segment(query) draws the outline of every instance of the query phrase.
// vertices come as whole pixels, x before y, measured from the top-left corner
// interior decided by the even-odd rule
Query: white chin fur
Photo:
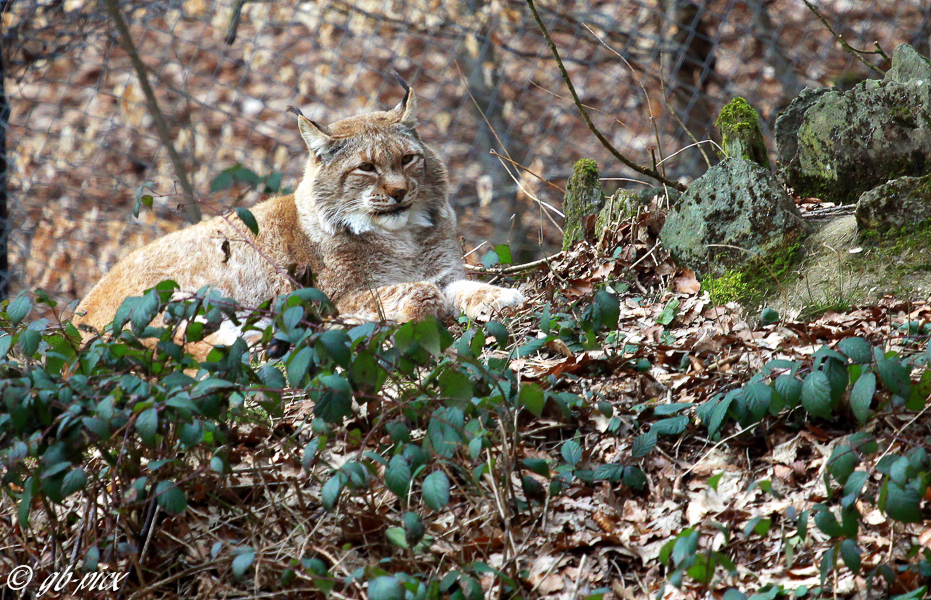
[[[358,214],[350,215],[339,218],[338,225],[347,227],[352,234],[357,235],[376,230],[397,231],[411,225],[424,227],[433,226],[428,217],[420,212],[412,213],[411,209],[399,213],[378,215]]]
[[[392,214],[372,215],[370,219],[374,225],[390,231],[396,231],[401,229],[407,225],[410,217],[410,210],[404,210],[406,211]]]

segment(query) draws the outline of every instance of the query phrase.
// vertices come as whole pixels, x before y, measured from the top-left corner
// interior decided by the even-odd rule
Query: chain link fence
[[[525,2],[502,0],[322,0],[295,3],[276,0],[3,0],[2,7],[3,79],[9,115],[6,137],[8,227],[2,239],[9,247],[9,269],[0,264],[12,292],[40,287],[61,303],[77,299],[124,254],[202,214],[206,217],[297,186],[305,152],[288,105],[299,106],[308,117],[324,122],[396,104],[403,93],[391,76],[395,69],[417,90],[423,136],[448,163],[466,251],[486,242],[509,242],[520,261],[557,248],[560,238],[558,210],[573,162],[584,157],[597,159],[607,188],[640,186],[643,179],[619,164],[589,132],[569,97],[549,50]],[[712,146],[693,142],[716,138],[711,126],[721,105],[741,95],[759,110],[768,136],[777,115],[804,86],[847,86],[874,74],[839,46],[830,29],[860,50],[891,49],[906,41],[928,55],[929,9],[926,0],[811,0],[829,28],[800,0],[636,0],[625,2],[546,0],[537,5],[581,98],[599,128],[623,154],[646,166],[659,162],[669,175],[687,182],[716,160]],[[122,16],[153,92],[153,104],[116,26],[115,13]],[[140,195],[153,196],[154,204],[133,216]],[[886,68],[880,55],[866,55],[871,62]]]

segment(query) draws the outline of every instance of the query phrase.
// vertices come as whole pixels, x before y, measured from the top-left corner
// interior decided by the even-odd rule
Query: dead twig
[[[654,169],[647,168],[635,163],[619,152],[593,123],[580,99],[561,59],[559,53],[535,7],[533,0],[526,1],[557,63],[560,73],[568,88],[575,104],[589,129],[607,150],[622,163],[637,172],[655,179],[680,191],[685,191],[686,187],[684,184],[670,180]]]
[[[154,120],[160,138],[166,149],[185,194],[191,200],[185,203],[185,210],[189,222],[196,223],[200,221],[202,217],[200,209],[196,202],[196,196],[192,185],[188,177],[180,156],[174,146],[168,126],[160,109],[146,72],[146,67],[139,55],[132,40],[131,34],[121,14],[116,0],[104,0],[107,8],[119,32],[123,47],[128,54],[139,79],[140,84],[146,99],[147,106]]]
[[[518,265],[513,265],[505,267],[488,267],[465,264],[466,269],[471,271],[499,275],[503,275],[530,270],[543,265],[548,265],[550,261],[560,258],[563,254],[562,251],[551,256],[536,260],[531,262]]]
[[[849,53],[870,69],[880,74],[884,73],[881,69],[865,60],[862,55],[867,54],[879,54],[884,60],[889,60],[888,55],[883,51],[878,42],[875,42],[876,50],[860,50],[853,47],[845,40],[843,36],[835,32],[827,20],[814,6],[809,0],[803,0],[808,9],[820,20],[825,27],[835,38],[842,47]]]

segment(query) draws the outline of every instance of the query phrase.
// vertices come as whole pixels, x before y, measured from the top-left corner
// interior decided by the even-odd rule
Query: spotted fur
[[[410,89],[395,109],[350,117],[324,127],[298,114],[298,127],[309,151],[304,176],[294,194],[270,199],[251,209],[260,229],[256,237],[234,218],[217,217],[172,233],[130,253],[94,286],[79,304],[74,321],[98,330],[111,321],[122,301],[166,279],[174,279],[185,292],[211,286],[248,308],[293,288],[286,274],[291,267],[309,268],[315,277],[315,285],[334,301],[342,314],[365,320],[407,321],[459,312],[482,319],[495,309],[524,302],[519,291],[467,280],[456,238],[456,218],[448,200],[447,168],[416,133],[415,99]],[[230,343],[231,334],[220,332],[208,340],[212,343]]]

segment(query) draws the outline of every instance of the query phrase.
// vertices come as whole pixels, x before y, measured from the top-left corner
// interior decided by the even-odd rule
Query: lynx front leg
[[[359,290],[351,293],[340,299],[336,304],[342,317],[368,321],[378,321],[383,319],[401,322],[420,320],[429,315],[443,318],[448,313],[446,298],[437,286],[430,282],[410,282],[383,286],[370,290]]]
[[[480,282],[467,280],[458,280],[447,285],[444,291],[448,302],[470,318],[482,320],[487,319],[493,312],[502,308],[518,306],[524,302],[525,298],[522,293],[515,289],[500,287]]]

